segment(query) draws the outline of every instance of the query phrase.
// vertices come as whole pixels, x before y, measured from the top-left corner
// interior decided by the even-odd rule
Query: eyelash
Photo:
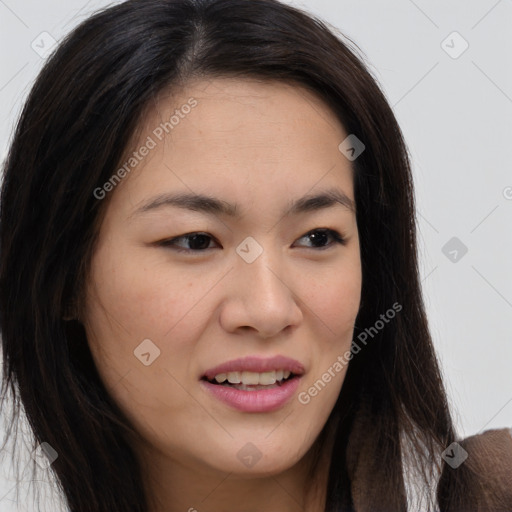
[[[184,249],[175,246],[175,242],[184,239],[188,240],[194,236],[198,235],[207,237],[213,240],[215,238],[204,232],[192,232],[170,239],[156,243],[160,246],[166,247],[181,253],[196,253],[205,252],[212,248],[200,249]],[[330,235],[334,240],[334,242],[344,246],[346,243],[346,238],[337,231],[327,228],[318,228],[308,232],[301,237],[299,239],[309,236],[315,233],[324,233]],[[333,243],[332,243],[323,247],[307,247],[310,249],[322,251],[332,247]]]

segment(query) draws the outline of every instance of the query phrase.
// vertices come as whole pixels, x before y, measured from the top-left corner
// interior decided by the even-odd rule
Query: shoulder
[[[438,489],[438,496],[442,512],[461,512],[466,511],[499,512],[512,511],[512,429],[505,428],[489,430],[462,439],[451,445],[443,453],[444,461]]]

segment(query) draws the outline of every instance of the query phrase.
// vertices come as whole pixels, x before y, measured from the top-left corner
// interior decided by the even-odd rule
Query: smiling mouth
[[[251,372],[231,372],[228,374],[221,374],[210,380],[205,376],[201,379],[212,384],[231,388],[243,391],[252,391],[267,390],[279,387],[291,380],[298,378],[298,375],[288,371],[282,371],[278,372],[267,372],[262,374],[258,374]],[[254,383],[257,379],[258,383]]]

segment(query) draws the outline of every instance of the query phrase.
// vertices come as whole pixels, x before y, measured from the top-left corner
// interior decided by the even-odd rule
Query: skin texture
[[[326,496],[311,497],[311,483],[306,474],[310,464],[311,447],[324,426],[343,384],[346,366],[305,406],[295,397],[277,411],[262,413],[237,412],[204,391],[199,381],[205,370],[231,359],[250,355],[268,357],[280,354],[299,360],[306,369],[297,394],[310,388],[350,346],[360,302],[362,280],[359,242],[355,212],[340,204],[286,218],[281,213],[294,199],[334,186],[354,201],[352,166],[337,147],[348,135],[330,109],[320,99],[301,87],[246,79],[219,78],[189,83],[182,91],[158,96],[141,125],[133,150],[141,147],[150,135],[157,144],[111,193],[92,262],[83,317],[90,348],[103,383],[142,437],[134,445],[144,466],[145,481],[155,502],[154,512],[195,510],[237,511],[279,510],[283,512],[301,511],[306,506],[320,506]],[[238,205],[239,219],[166,206],[139,214],[134,213],[143,203],[164,192],[202,192]],[[208,233],[207,250],[184,253],[156,243],[194,232]],[[160,141],[154,134],[154,130],[192,97],[199,103]],[[250,235],[264,250],[251,264],[243,260],[235,249]],[[133,353],[144,339],[151,339],[161,354],[147,367]],[[346,238],[346,245],[339,244],[330,236],[319,244],[327,249],[318,249],[307,233],[320,228],[334,229]],[[250,441],[262,455],[251,468],[242,463],[236,453]],[[326,486],[328,461],[318,474],[322,489]],[[187,249],[198,247],[181,238],[174,247]]]

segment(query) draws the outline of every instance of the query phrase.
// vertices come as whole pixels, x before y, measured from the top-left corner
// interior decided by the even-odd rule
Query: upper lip
[[[270,358],[265,358],[250,356],[237,359],[226,362],[207,370],[202,376],[210,380],[214,379],[216,375],[223,373],[248,371],[251,372],[261,373],[274,370],[282,370],[289,371],[296,375],[302,375],[304,372],[304,366],[298,361],[282,355],[280,355]]]

